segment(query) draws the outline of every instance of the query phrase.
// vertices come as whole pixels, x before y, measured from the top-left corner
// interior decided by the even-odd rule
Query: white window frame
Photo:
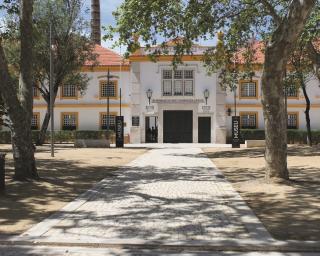
[[[184,96],[189,96],[193,97],[195,94],[195,70],[190,68],[178,69],[175,71],[172,69],[167,68],[163,68],[161,74],[161,88],[162,96],[166,97],[167,96],[175,96],[179,97]],[[191,90],[187,90],[187,83],[190,83],[192,88]],[[188,72],[192,72],[192,76],[188,76]],[[168,91],[166,87],[164,86],[171,88]],[[169,75],[165,76],[166,72]]]

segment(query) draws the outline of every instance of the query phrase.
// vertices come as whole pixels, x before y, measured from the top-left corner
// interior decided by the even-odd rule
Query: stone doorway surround
[[[198,107],[199,103],[198,102],[192,103],[188,103],[186,106],[186,103],[160,103],[159,101],[158,106],[158,141],[159,143],[163,143],[163,133],[164,111],[168,110],[175,111],[181,111],[185,110],[192,111],[193,113],[193,136],[192,140],[194,144],[198,142]]]

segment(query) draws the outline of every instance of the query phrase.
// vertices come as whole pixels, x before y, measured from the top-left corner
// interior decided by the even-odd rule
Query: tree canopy
[[[209,62],[205,63],[217,71],[225,70],[225,79],[230,71],[228,67],[232,58],[241,48],[250,49],[250,40],[257,39],[265,42],[263,71],[261,79],[262,89],[262,103],[265,123],[266,143],[266,178],[273,178],[288,179],[287,159],[286,110],[284,102],[283,83],[287,63],[295,45],[309,21],[310,17],[317,16],[319,0],[295,0],[291,1],[275,0],[264,0],[260,1],[252,0],[170,0],[125,0],[114,14],[116,21],[116,26],[107,28],[110,32],[106,39],[110,39],[113,35],[118,33],[120,38],[118,43],[128,45],[128,52],[133,52],[140,47],[136,38],[138,34],[148,50],[161,41],[162,52],[166,52],[167,45],[166,41],[175,40],[174,50],[175,54],[174,61],[180,61],[183,54],[192,54],[192,44],[200,39],[213,39],[220,30],[224,35],[223,44],[224,55],[229,56],[217,62],[217,49],[218,45],[208,50]],[[252,62],[252,55],[249,51],[245,58]],[[153,54],[161,54],[157,47]],[[213,57],[210,66],[210,55]]]

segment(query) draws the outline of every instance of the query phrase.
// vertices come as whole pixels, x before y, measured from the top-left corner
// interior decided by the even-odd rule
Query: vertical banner
[[[240,117],[238,116],[233,116],[232,119],[232,148],[240,148]]]
[[[116,116],[116,147],[124,147],[124,117],[122,116]]]

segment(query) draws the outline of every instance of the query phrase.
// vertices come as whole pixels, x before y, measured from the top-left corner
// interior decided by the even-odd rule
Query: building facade
[[[88,87],[82,96],[78,91],[76,85],[64,85],[59,90],[54,110],[55,130],[105,130],[107,122],[107,98],[109,94],[110,104],[110,110],[109,123],[112,130],[115,126],[115,116],[123,114],[125,123],[125,135],[130,136],[130,143],[146,143],[150,142],[167,143],[226,143],[226,138],[231,132],[231,116],[235,114],[235,104],[237,113],[241,118],[241,127],[248,129],[263,129],[264,125],[261,101],[261,71],[257,71],[252,81],[240,81],[236,92],[221,89],[218,82],[218,74],[208,74],[201,60],[206,47],[195,45],[193,49],[193,55],[183,57],[183,63],[175,68],[171,64],[172,56],[159,56],[156,62],[151,61],[146,50],[142,48],[125,61],[117,54],[100,46],[96,46],[99,65],[94,67],[86,66],[81,70],[91,78]],[[304,112],[305,106],[305,101],[301,90],[293,86],[288,92],[288,129],[306,129]],[[320,90],[317,80],[310,80],[307,86],[307,90],[311,101],[311,125],[313,130],[320,130]],[[39,129],[45,115],[47,107],[36,88],[34,94],[34,102],[33,129]],[[113,77],[109,86],[107,86],[106,74],[109,70]]]

